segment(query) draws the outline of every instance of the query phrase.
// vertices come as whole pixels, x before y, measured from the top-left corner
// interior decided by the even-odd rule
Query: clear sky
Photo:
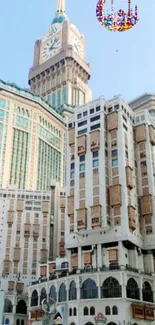
[[[132,30],[122,33],[115,33],[105,30],[97,21],[95,12],[97,0],[66,0],[66,9],[71,22],[75,24],[86,39],[87,57],[87,61],[91,64],[92,70],[92,76],[89,84],[92,90],[94,99],[101,95],[108,99],[121,93],[125,100],[131,100],[140,95],[146,92],[155,92],[155,0],[130,0],[139,5],[139,13],[140,21]],[[0,79],[17,83],[21,87],[27,87],[28,71],[33,61],[33,50],[36,39],[42,37],[46,31],[55,14],[56,8],[56,0],[13,0],[15,1],[6,0],[1,2],[0,56]],[[124,8],[124,4],[128,0],[115,0],[116,3],[120,3],[120,7]]]

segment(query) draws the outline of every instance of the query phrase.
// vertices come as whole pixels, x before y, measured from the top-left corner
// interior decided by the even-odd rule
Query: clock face
[[[51,37],[53,38],[51,38],[45,42],[44,43],[42,49],[41,58],[42,62],[43,62],[49,59],[50,58],[51,58],[59,52],[61,45],[60,35],[58,34],[53,36]]]
[[[82,57],[83,55],[83,43],[75,34],[71,33],[70,36],[69,41],[70,45],[72,45],[75,52]]]

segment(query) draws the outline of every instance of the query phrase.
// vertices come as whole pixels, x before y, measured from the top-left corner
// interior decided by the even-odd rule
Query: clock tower
[[[71,24],[65,12],[65,0],[57,0],[57,10],[56,15],[43,38],[36,41],[34,49],[34,58],[33,65],[29,72],[29,82],[32,92],[41,96],[46,100],[54,107],[58,109],[63,105],[66,104],[73,107],[85,104],[92,99],[91,91],[88,86],[88,81],[90,77],[90,66],[86,61],[85,42],[84,38],[73,24]]]

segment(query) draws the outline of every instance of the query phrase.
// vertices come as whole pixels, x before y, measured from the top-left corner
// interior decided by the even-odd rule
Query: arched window
[[[91,299],[98,298],[98,289],[94,280],[90,279],[86,279],[88,280],[85,280],[82,286],[81,293],[81,299]]]
[[[73,312],[73,316],[76,316],[77,315],[77,311],[75,307],[74,306]]]
[[[111,310],[109,306],[106,306],[105,311],[106,316],[107,315],[111,315]]]
[[[112,322],[111,322],[106,325],[118,325],[116,323]]]
[[[35,290],[32,292],[31,301],[31,306],[33,307],[34,306],[38,306],[38,294],[37,290]]]
[[[69,316],[72,316],[72,308],[69,308]]]
[[[18,318],[16,321],[16,325],[20,325],[20,320]]]
[[[142,294],[143,296],[143,301],[152,302],[153,302],[153,294],[151,286],[146,280],[143,284]]]
[[[53,298],[56,302],[57,300],[57,295],[55,286],[53,286],[55,285],[51,286],[49,294],[49,297]]]
[[[140,295],[138,285],[136,281],[132,278],[130,278],[127,283],[126,292],[127,297],[133,299],[139,300],[140,299]]]
[[[16,308],[16,313],[19,314],[25,314],[26,316],[27,312],[27,308],[26,303],[24,300],[20,300],[17,305]]]
[[[64,283],[62,283],[59,289],[59,302],[62,302],[67,300],[67,296],[66,287]]]
[[[118,314],[118,310],[117,306],[113,306],[112,309],[112,313],[113,315],[117,315]]]
[[[5,324],[8,325],[10,324],[10,321],[7,317],[5,320]]]
[[[110,277],[106,279],[103,283],[101,289],[101,297],[104,298],[108,298],[121,297],[122,295],[122,290],[121,286],[118,281],[114,278],[112,277]]]
[[[69,292],[69,300],[76,300],[77,298],[77,292],[76,285],[75,281],[73,281],[70,283]]]
[[[70,325],[74,325],[76,324],[72,322]]]
[[[12,302],[8,299],[6,297],[4,305],[4,313],[12,313],[13,309],[13,307]]]
[[[95,309],[92,305],[90,308],[90,315],[95,315]]]
[[[21,323],[21,325],[24,325],[24,320],[22,318]]]
[[[88,322],[84,325],[95,325],[93,323],[89,322]]]
[[[83,311],[83,315],[87,316],[89,314],[88,311],[88,307],[84,307]]]
[[[47,295],[46,290],[45,288],[42,288],[40,298],[40,306],[42,302],[46,297],[47,299]]]

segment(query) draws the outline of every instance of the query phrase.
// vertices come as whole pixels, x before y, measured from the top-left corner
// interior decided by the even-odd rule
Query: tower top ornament
[[[65,13],[65,0],[57,0],[57,15],[61,15]]]
[[[128,9],[126,13],[123,9],[119,9],[118,11],[114,11],[114,0],[108,0],[111,1],[111,9],[106,12],[105,9],[105,5],[107,0],[98,0],[98,2],[96,8],[96,15],[98,20],[104,28],[114,32],[121,32],[126,31],[130,29],[136,25],[139,19],[138,16],[138,8],[136,4],[135,7],[135,13],[131,7],[131,0],[126,0],[126,3],[128,3]]]

